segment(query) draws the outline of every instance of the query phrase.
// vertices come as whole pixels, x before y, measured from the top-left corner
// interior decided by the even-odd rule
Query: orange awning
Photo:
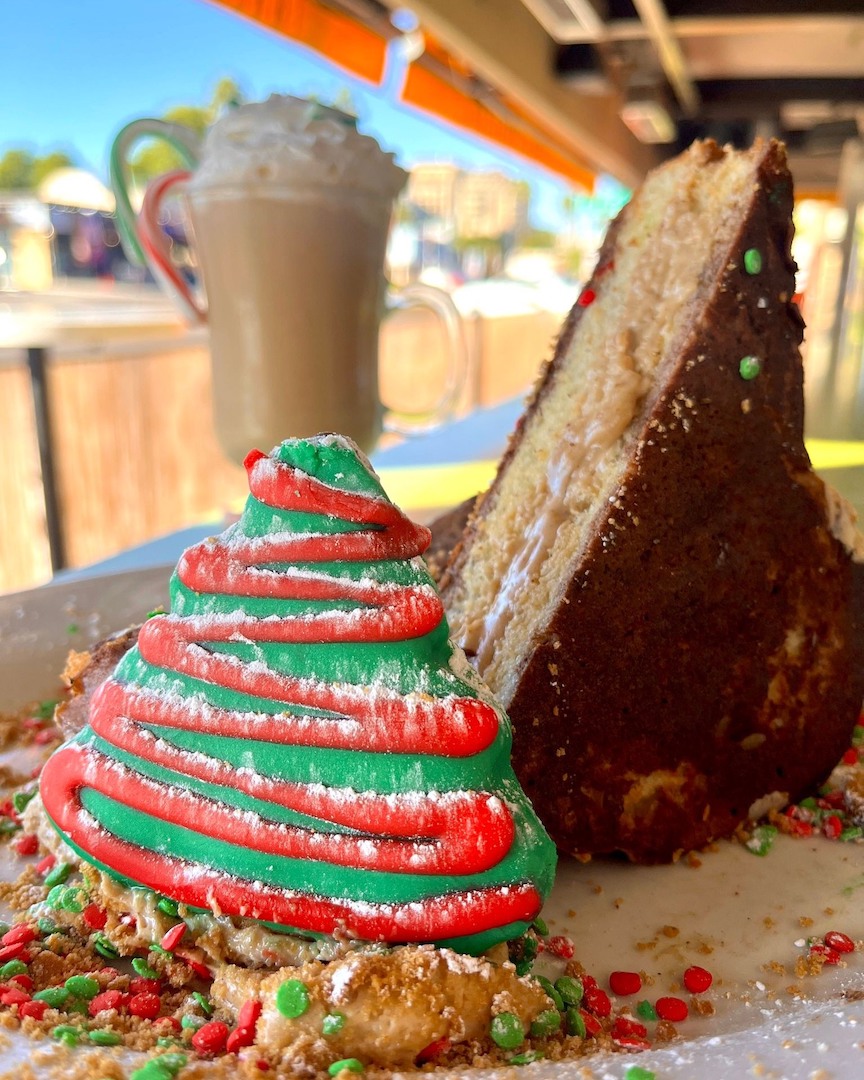
[[[425,51],[409,66],[401,98],[405,103],[510,150],[591,191],[596,174],[549,131],[505,95],[482,82],[432,38],[424,34]],[[336,0],[216,0],[218,4],[311,48],[353,74],[377,84],[383,79],[388,41],[399,33],[384,15],[364,21],[354,10],[342,9]]]
[[[388,38],[397,32],[385,32],[384,25],[376,27],[363,23],[351,14],[341,12],[315,0],[214,0],[219,4],[312,49],[353,74],[376,84],[380,83],[383,76]]]
[[[591,191],[595,180],[595,173],[573,155],[568,155],[556,138],[505,96],[480,83],[442,47],[427,37],[424,54],[410,65],[402,94],[404,102],[507,148]]]

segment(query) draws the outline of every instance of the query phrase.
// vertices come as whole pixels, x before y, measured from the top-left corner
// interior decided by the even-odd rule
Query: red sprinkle
[[[617,995],[622,996],[627,996],[639,993],[642,988],[642,981],[641,977],[637,972],[623,971],[613,971],[609,978],[610,989]]]
[[[7,961],[20,958],[25,962],[24,956],[26,949],[26,943],[22,941],[7,945],[0,948],[0,963],[4,963]]]
[[[449,1050],[452,1044],[451,1040],[445,1036],[432,1042],[417,1055],[416,1064],[422,1064],[432,1060],[440,1054]]]
[[[133,1015],[149,1019],[155,1019],[159,1014],[161,1007],[161,1000],[157,994],[145,992],[141,992],[133,995],[130,1000],[128,1006],[129,1012]]]
[[[197,1052],[205,1056],[210,1056],[218,1053],[224,1048],[229,1035],[229,1030],[226,1024],[219,1021],[210,1021],[197,1030],[192,1037],[192,1044]]]
[[[689,1008],[686,1002],[680,998],[672,997],[662,997],[657,1000],[655,1004],[655,1008],[659,1018],[666,1021],[673,1022],[679,1022],[685,1020],[689,1015]]]
[[[58,739],[59,735],[57,731],[52,728],[47,728],[37,732],[34,737],[34,743],[37,745],[45,745]]]
[[[830,839],[837,839],[841,834],[843,827],[841,819],[835,815],[830,815],[824,820],[822,828],[823,834]]]
[[[36,854],[39,846],[37,834],[29,833],[23,833],[16,837],[12,844],[12,846],[19,856],[28,856]]]
[[[585,986],[583,979],[583,1001],[587,1009],[599,1017],[606,1017],[610,1015],[611,1011],[611,1001],[608,995],[600,988],[596,986]]]
[[[37,874],[41,876],[46,876],[54,866],[56,862],[56,858],[54,855],[49,853],[40,860],[36,865],[35,869]]]
[[[243,1028],[254,1029],[258,1019],[262,1011],[262,1001],[255,999],[248,999],[240,1008],[237,1019],[237,1024],[238,1028]]]
[[[44,1014],[48,1007],[46,1002],[40,1001],[34,1001],[30,1000],[19,1005],[18,1014],[20,1018],[29,1017],[40,1022],[43,1018]]]
[[[827,946],[839,953],[850,953],[855,951],[855,943],[849,936],[841,932],[834,931],[830,931],[825,934],[824,941]]]
[[[182,1026],[179,1020],[172,1016],[164,1016],[157,1018],[153,1023],[161,1028],[169,1028],[174,1032],[178,1034],[182,1032]]]
[[[100,930],[104,928],[107,922],[107,912],[97,904],[91,903],[85,907],[82,913],[82,918],[85,924],[91,929],[96,930]]]
[[[586,1033],[588,1037],[594,1037],[602,1031],[602,1026],[597,1018],[590,1013],[583,1009],[580,1009],[580,1014],[586,1027]]]
[[[575,953],[575,947],[573,942],[568,936],[552,936],[547,943],[548,950],[554,955],[564,959],[572,959]]]
[[[205,964],[198,960],[186,950],[176,949],[175,956],[183,960],[191,970],[205,980],[209,980],[213,978],[212,972]]]
[[[0,942],[3,946],[7,946],[19,943],[25,945],[37,939],[39,935],[36,929],[31,925],[27,923],[20,923],[12,927],[0,938]]]
[[[848,765],[854,765],[858,763],[859,759],[859,754],[857,748],[852,747],[845,752],[842,759],[842,763]]]
[[[711,986],[713,982],[713,977],[711,973],[702,967],[693,965],[687,968],[684,973],[683,980],[685,988],[692,994],[699,994],[708,990]]]
[[[33,979],[26,972],[10,977],[9,983],[18,986],[29,993],[32,993],[34,986]]]
[[[637,1021],[625,1016],[620,1016],[615,1019],[611,1032],[612,1039],[621,1039],[634,1037],[644,1039],[648,1033],[647,1029],[644,1025]]]
[[[116,989],[103,991],[91,999],[88,1005],[88,1009],[89,1015],[94,1017],[102,1011],[114,1009],[119,1011],[129,1000],[129,996]]]
[[[813,835],[814,829],[812,822],[805,820],[798,819],[794,817],[789,817],[790,832],[794,835],[802,837],[809,837]]]
[[[242,1048],[252,1045],[254,1041],[254,1031],[249,1028],[238,1027],[228,1035],[225,1048],[228,1053],[236,1053]]]
[[[140,976],[130,978],[129,989],[132,994],[153,994],[158,996],[161,992],[162,988],[162,984],[161,980],[153,978],[147,978]]]
[[[9,987],[0,994],[0,1004],[8,1006],[22,1005],[31,1000],[30,994],[20,988]]]
[[[613,1040],[618,1047],[627,1050],[642,1051],[651,1049],[651,1045],[650,1041],[633,1036],[614,1037],[613,1033]]]
[[[260,1058],[256,1063],[256,1067],[261,1071],[265,1072],[269,1071],[270,1067],[268,1062]]]
[[[823,957],[823,962],[828,965],[836,965],[840,963],[841,958],[839,952],[825,944],[814,942],[810,947],[810,954]]]
[[[173,952],[176,947],[185,935],[187,930],[186,922],[181,922],[170,928],[163,936],[160,942],[161,947],[169,952]]]
[[[580,294],[577,302],[580,307],[587,307],[595,301],[596,297],[595,291],[589,288],[584,288]]]

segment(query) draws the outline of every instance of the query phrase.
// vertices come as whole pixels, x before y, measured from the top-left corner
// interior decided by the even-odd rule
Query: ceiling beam
[[[688,70],[687,64],[664,6],[662,0],[633,0],[634,6],[642,21],[657,52],[662,68],[685,115],[692,116],[697,112],[699,104],[699,95]]]
[[[629,186],[635,186],[657,161],[654,152],[633,137],[618,116],[620,102],[616,94],[578,95],[554,76],[554,47],[550,37],[520,0],[384,0],[388,7],[412,9],[423,26],[482,79],[517,104],[561,141],[562,149],[572,151],[598,171],[608,172]]]

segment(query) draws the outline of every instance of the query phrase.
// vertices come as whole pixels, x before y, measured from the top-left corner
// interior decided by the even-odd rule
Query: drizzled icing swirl
[[[536,915],[554,871],[554,853],[509,768],[510,732],[505,718],[450,643],[441,602],[419,556],[430,541],[428,531],[412,523],[388,501],[370,468],[349,441],[331,436],[283,443],[270,457],[254,451],[246,460],[252,498],[236,527],[183,553],[172,582],[172,613],[147,621],[134,648],[93,698],[89,726],[48,760],[41,783],[46,809],[62,835],[88,860],[131,883],[145,885],[182,902],[314,933],[346,931],[372,940],[462,940],[463,947],[482,948],[517,932]]]

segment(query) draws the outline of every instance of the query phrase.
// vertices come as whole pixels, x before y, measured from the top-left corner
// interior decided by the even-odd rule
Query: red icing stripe
[[[149,778],[89,747],[72,744],[58,753],[61,782],[52,789],[49,811],[75,798],[83,786],[115,800],[120,792],[123,805],[164,821],[196,831],[205,820],[209,837],[269,854],[292,858],[308,858],[337,865],[397,873],[404,872],[408,861],[412,873],[463,874],[482,872],[494,866],[509,852],[514,833],[511,815],[501,800],[482,792],[457,792],[419,798],[416,794],[388,796],[274,781],[247,769],[241,770],[200,754],[193,757],[131,724],[117,725],[115,744],[159,765],[182,770],[187,776],[228,787],[260,799],[351,829],[363,828],[359,835],[317,831],[270,821],[249,810],[239,810],[173,785]]]
[[[108,680],[92,698],[90,727],[108,742],[147,761],[204,782],[221,785],[349,830],[345,833],[315,831],[277,823],[250,811],[240,811],[172,784],[154,781],[84,744],[73,744],[54,755],[43,772],[43,795],[48,812],[78,846],[119,873],[191,904],[326,932],[346,920],[355,934],[391,940],[462,935],[534,916],[541,903],[535,889],[521,886],[427,898],[401,908],[331,901],[256,882],[253,886],[217,870],[204,870],[119,840],[87,814],[79,802],[82,788],[90,788],[160,820],[197,831],[205,820],[208,835],[262,853],[385,872],[417,874],[479,874],[497,865],[513,845],[513,816],[502,799],[483,792],[391,795],[289,783],[178,748],[146,731],[148,725],[289,745],[395,754],[469,756],[489,748],[499,732],[496,710],[476,698],[402,694],[381,684],[369,687],[290,676],[205,647],[212,642],[346,643],[399,641],[429,633],[439,625],[444,612],[434,588],[353,580],[283,564],[417,558],[428,545],[430,535],[384,499],[336,490],[283,463],[254,452],[247,459],[251,491],[257,499],[279,509],[325,514],[365,527],[349,533],[244,537],[235,531],[186,551],[178,565],[178,577],[191,591],[246,597],[344,602],[346,609],[258,619],[238,611],[225,615],[153,618],[141,630],[137,648],[148,663],[250,696],[286,703],[290,711],[282,714],[240,713],[211,706],[197,698],[166,695]],[[478,922],[477,896],[493,911],[487,927]],[[303,710],[320,710],[333,716],[309,716]]]
[[[116,872],[191,906],[203,906],[246,917],[326,933],[341,925],[364,939],[398,941],[438,939],[479,933],[511,922],[531,921],[540,911],[541,897],[530,882],[448,893],[402,904],[380,904],[367,901],[338,900],[251,882],[210,868],[151,851],[142,863],[140,849],[104,830],[82,806],[76,790],[57,809],[56,824],[70,835],[85,832],[91,839],[90,855]],[[64,755],[70,747],[57,752]]]

